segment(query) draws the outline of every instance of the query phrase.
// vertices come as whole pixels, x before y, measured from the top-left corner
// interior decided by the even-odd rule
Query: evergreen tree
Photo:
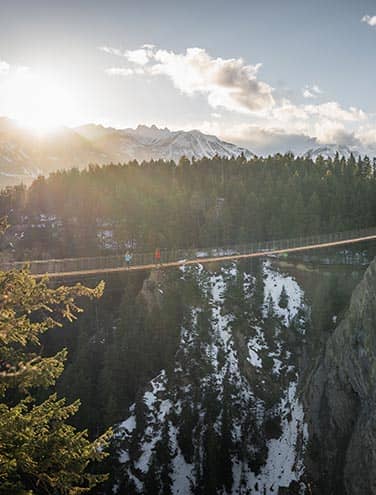
[[[222,413],[221,432],[218,457],[218,482],[223,485],[227,493],[231,493],[233,481],[232,464],[232,460],[231,456],[233,447],[232,433],[231,408],[231,399],[229,379],[229,375],[227,371],[224,380],[224,384]]]
[[[26,271],[0,272],[0,472],[0,494],[36,494],[41,495],[55,493],[76,494],[86,492],[106,477],[86,472],[89,464],[104,457],[103,449],[110,432],[90,443],[87,433],[78,431],[66,421],[75,414],[79,406],[79,400],[67,406],[65,401],[52,394],[43,402],[37,400],[40,389],[51,389],[62,372],[67,352],[63,350],[45,358],[40,351],[40,337],[47,331],[61,326],[64,320],[72,321],[80,311],[74,299],[83,296],[94,298],[102,296],[103,284],[94,289],[88,289],[80,284],[70,287],[49,288],[45,280],[37,281]]]
[[[172,481],[170,476],[172,472],[171,462],[173,453],[170,446],[169,431],[169,423],[166,419],[163,425],[161,439],[157,442],[148,471],[145,477],[144,490],[145,495],[172,495]]]
[[[95,255],[132,245],[142,252],[153,251],[156,245],[172,249],[205,246],[221,246],[225,243],[249,242],[327,232],[334,229],[350,230],[362,226],[372,226],[375,222],[376,177],[374,165],[367,156],[357,162],[352,154],[348,160],[338,155],[332,160],[319,157],[314,164],[307,158],[294,158],[288,154],[248,160],[236,159],[225,160],[218,158],[197,160],[192,164],[184,157],[177,166],[174,162],[153,161],[137,164],[133,161],[123,165],[93,166],[81,171],[76,169],[56,173],[45,179],[37,179],[29,189],[19,186],[0,191],[0,215],[12,209],[11,222],[22,224],[24,235],[13,244],[18,259],[29,259],[42,253],[46,258],[69,257],[79,254]],[[364,199],[361,206],[356,199],[360,197]]]
[[[306,232],[315,234],[320,233],[321,206],[319,198],[317,192],[314,192],[311,196],[308,206],[307,221],[307,228]]]
[[[283,285],[279,299],[279,303],[278,303],[281,308],[286,309],[288,306],[288,296],[284,285]]]
[[[275,315],[275,311],[274,302],[272,297],[270,293],[269,294],[266,301],[266,315],[267,319],[271,321],[274,319]]]
[[[361,161],[360,172],[360,174],[365,178],[370,178],[372,175],[372,167],[370,159],[366,154]]]
[[[156,457],[157,463],[160,468],[160,477],[161,491],[160,495],[172,495],[172,482],[171,478],[172,468],[171,464],[173,453],[170,445],[169,428],[169,424],[168,420],[165,420],[162,431],[162,434],[160,442],[158,442],[156,449]]]
[[[144,482],[143,491],[144,495],[161,495],[161,487],[158,470],[159,465],[158,467],[155,456],[153,453],[151,463],[148,468],[145,478]]]
[[[191,464],[193,461],[194,450],[193,437],[193,432],[198,420],[198,415],[194,404],[192,404],[188,401],[184,401],[182,405],[181,415],[181,419],[179,427],[177,434],[177,438],[179,446],[186,462]]]
[[[213,424],[209,423],[203,436],[203,448],[202,471],[202,478],[201,483],[202,491],[199,492],[203,495],[210,495],[218,492],[218,467],[217,462],[218,436],[215,431]]]
[[[263,270],[263,266],[262,261],[257,259],[255,262],[254,275],[255,279],[254,290],[252,300],[252,306],[255,313],[257,317],[261,317],[262,310],[264,301],[264,285]]]

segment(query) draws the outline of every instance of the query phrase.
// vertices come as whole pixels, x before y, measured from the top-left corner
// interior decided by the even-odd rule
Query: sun
[[[61,126],[68,125],[72,118],[74,107],[72,97],[61,82],[58,82],[51,77],[33,74],[27,72],[14,75],[8,83],[5,89],[8,112],[20,125],[28,128],[34,132],[40,134],[44,134],[52,132]]]

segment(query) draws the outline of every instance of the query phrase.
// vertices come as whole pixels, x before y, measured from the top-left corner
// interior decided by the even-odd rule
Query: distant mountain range
[[[171,131],[166,128],[160,129],[153,125],[151,127],[140,125],[135,129],[119,130],[91,124],[74,129],[78,134],[93,143],[116,161],[161,159],[178,161],[183,156],[198,159],[205,157],[211,158],[216,155],[229,158],[238,156],[242,154],[248,159],[255,155],[249,150],[221,140],[215,136],[204,134],[198,130],[186,131]]]
[[[326,145],[313,149],[308,150],[303,156],[307,158],[310,158],[315,161],[320,155],[325,159],[331,158],[331,159],[335,158],[337,151],[340,157],[344,157],[346,159],[350,158],[351,154],[357,159],[361,153],[357,150],[345,145],[341,145],[329,144],[331,145]]]
[[[23,182],[28,183],[39,174],[47,174],[59,169],[75,167],[82,168],[91,163],[102,164],[124,162],[135,159],[139,161],[154,159],[161,159],[178,161],[182,156],[198,159],[217,156],[231,158],[243,154],[247,160],[255,156],[249,149],[226,142],[213,135],[205,134],[197,130],[185,131],[171,131],[166,128],[160,129],[155,126],[140,125],[135,129],[118,129],[91,124],[75,128],[63,128],[42,137],[20,126],[15,122],[7,118],[0,118],[0,186]],[[319,155],[334,158],[337,151],[347,159],[352,152],[357,159],[359,152],[347,146],[326,145],[321,147],[309,150],[303,155],[316,160]]]
[[[6,118],[0,118],[0,184],[27,182],[39,174],[47,174],[58,169],[74,167],[84,167],[90,163],[96,163],[100,164],[124,162],[135,159],[139,161],[154,159],[161,159],[178,161],[182,156],[199,159],[205,157],[212,157],[216,155],[230,158],[243,154],[248,160],[255,155],[249,150],[221,140],[215,136],[205,134],[197,130],[187,131],[171,131],[166,128],[161,130],[155,126],[148,127],[141,125],[134,129],[128,129],[120,130],[91,124],[72,129],[68,128],[62,128],[55,132],[41,137],[21,127],[11,120]]]

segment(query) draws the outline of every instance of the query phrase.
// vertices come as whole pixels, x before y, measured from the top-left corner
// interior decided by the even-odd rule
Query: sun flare
[[[39,75],[31,74],[27,71],[21,71],[10,78],[4,90],[7,97],[7,102],[11,110],[10,114],[21,126],[26,127],[36,133],[44,134],[52,132],[61,126],[69,124],[73,114],[74,108],[72,97],[62,84],[55,81],[51,78]]]

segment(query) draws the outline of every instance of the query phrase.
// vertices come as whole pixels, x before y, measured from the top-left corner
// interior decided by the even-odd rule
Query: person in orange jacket
[[[155,264],[160,264],[161,260],[161,253],[159,248],[156,248],[154,256]]]

